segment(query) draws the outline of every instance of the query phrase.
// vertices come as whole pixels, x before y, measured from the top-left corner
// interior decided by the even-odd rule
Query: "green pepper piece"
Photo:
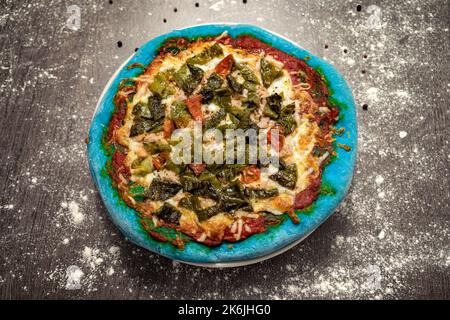
[[[202,69],[193,65],[185,63],[174,75],[174,79],[177,84],[186,94],[190,95],[194,91],[201,81],[204,73]]]
[[[278,189],[267,189],[245,188],[244,191],[245,196],[249,198],[255,199],[259,199],[270,198],[278,195],[279,194]]]
[[[230,74],[228,74],[227,77],[226,76],[229,85],[232,90],[237,93],[242,94],[244,88],[243,84],[239,83],[235,77],[234,77]]]
[[[196,214],[199,220],[200,221],[204,221],[216,215],[221,212],[222,208],[220,205],[213,205],[213,206],[197,211]]]
[[[156,96],[150,96],[148,99],[148,108],[150,109],[152,117],[155,120],[159,120],[165,116],[165,107],[161,102],[161,98],[160,98]]]
[[[276,93],[266,98],[266,105],[263,111],[263,114],[273,119],[277,119],[279,118],[279,114],[281,111],[282,100],[283,98],[278,94]]]
[[[301,70],[297,72],[299,73],[298,74],[299,82],[301,83],[305,83],[307,80],[307,76],[305,72]]]
[[[204,87],[200,90],[200,94],[202,95],[202,103],[206,104],[210,102],[211,102],[214,97],[215,91],[222,87],[223,81],[223,79],[216,73],[212,73],[210,77],[208,79]]]
[[[223,183],[228,183],[232,181],[242,170],[245,166],[244,164],[225,164],[224,166],[217,170],[216,177]]]
[[[133,137],[150,131],[158,127],[160,124],[159,122],[155,122],[151,120],[143,119],[139,118],[134,120],[134,124],[132,126],[130,130],[130,137]]]
[[[223,55],[223,51],[221,47],[218,43],[215,43],[214,45],[209,48],[210,53],[211,57],[219,57]]]
[[[282,106],[281,113],[282,118],[283,116],[294,115],[295,111],[295,105],[296,104],[292,103],[283,107]]]
[[[215,96],[214,94],[213,102],[217,105],[223,108],[227,108],[227,107],[231,106],[231,91],[227,88],[223,88],[215,91]]]
[[[141,103],[137,103],[139,104],[135,105],[132,112],[135,117],[135,118],[139,118],[152,119],[152,114],[150,109],[149,106]]]
[[[208,79],[206,85],[208,87],[214,90],[216,90],[222,87],[224,81],[223,80],[217,73],[212,73]]]
[[[290,115],[288,116],[286,116],[280,119],[279,118],[279,123],[284,127],[285,131],[285,135],[288,135],[294,131],[297,125],[297,123],[294,117],[295,116]]]
[[[226,186],[220,189],[219,195],[219,199],[223,209],[227,211],[233,211],[238,209],[245,208],[249,206],[249,202],[245,197],[242,191],[242,186],[238,180],[235,180]]]
[[[281,76],[282,72],[282,68],[268,61],[264,58],[262,60],[261,58],[260,68],[261,76],[263,81],[263,85],[267,88],[271,85],[272,82],[280,76]]]
[[[235,117],[240,121],[244,121],[248,120],[252,111],[251,109],[246,108],[246,105],[236,106],[238,105],[231,105],[226,108],[227,113],[228,112]]]
[[[259,106],[260,105],[260,101],[259,97],[256,92],[249,92],[249,93],[246,100],[244,101],[243,102],[243,106],[251,111],[252,111],[256,110]]]
[[[283,161],[280,160],[280,167],[278,172],[274,174],[269,176],[269,178],[275,181],[282,186],[292,190],[295,188],[297,180],[297,168],[295,164],[290,165],[286,165]]]
[[[145,175],[152,172],[153,170],[153,165],[151,157],[148,157],[143,160],[137,160],[133,161],[132,165],[133,173],[136,175]]]
[[[218,111],[211,115],[211,117],[204,122],[204,127],[205,129],[216,128],[222,120],[226,115],[226,113],[225,109],[221,108]]]
[[[146,189],[142,186],[138,185],[139,186],[134,186],[129,189],[129,192],[133,198],[137,197],[141,197],[144,196],[145,190]]]
[[[263,111],[263,115],[268,117],[272,119],[277,119],[279,117],[277,113],[272,110],[268,107],[266,106]]]
[[[162,180],[158,178],[154,178],[148,189],[147,189],[145,193],[145,197],[151,200],[156,201],[163,201],[168,199],[172,197],[178,193],[182,189],[182,185],[173,182]]]
[[[256,75],[255,74],[249,67],[242,63],[235,63],[234,65],[234,69],[239,70],[239,71],[244,79],[252,83],[259,84],[259,81]]]
[[[200,202],[197,196],[186,196],[188,197],[183,198],[179,201],[178,205],[184,208],[194,211],[200,210]]]
[[[181,183],[183,187],[183,191],[190,192],[195,189],[201,188],[202,183],[201,182],[194,174],[191,170],[186,170],[184,174],[181,177]]]
[[[166,98],[174,93],[173,89],[171,87],[170,83],[170,79],[172,75],[173,70],[167,70],[169,71],[160,72],[157,74],[153,82],[149,85],[149,89],[153,94],[158,96],[162,98]]]
[[[295,119],[295,104],[291,104],[286,106],[282,108],[278,122],[284,127],[285,131],[285,135],[288,135],[294,131],[297,126],[297,123]]]
[[[213,183],[217,185],[217,182],[213,178],[207,177],[205,171],[201,174],[203,174],[202,180],[200,177],[196,177],[191,170],[186,170],[184,174],[181,177],[181,182],[183,186],[184,191],[189,192],[195,195],[201,196],[208,197],[215,199],[217,198],[218,189],[211,184]]]
[[[238,128],[240,122],[238,118],[237,118],[233,115],[231,113],[227,113],[225,119],[228,120],[227,123],[223,124],[220,124],[216,126],[219,130],[223,131],[227,129],[234,129]],[[232,123],[229,123],[230,122]]]
[[[253,82],[249,81],[246,80],[242,85],[243,89],[247,89],[248,92],[255,92],[257,89],[257,84]]]
[[[199,54],[196,55],[188,59],[187,62],[189,64],[198,64],[202,65],[207,63],[211,60],[216,57],[222,56],[223,55],[223,51],[219,44],[215,43],[214,45],[206,49]]]
[[[177,128],[183,128],[187,127],[192,120],[192,116],[190,114],[187,110],[187,106],[185,102],[183,101],[176,101],[172,106],[170,115],[172,120],[174,121]]]
[[[281,223],[285,220],[286,220],[286,216],[284,215],[275,215],[269,212],[263,212],[262,215],[265,219],[265,222],[270,225],[273,226],[279,225]]]
[[[166,164],[165,167],[166,169],[171,171],[177,174],[178,174],[182,173],[185,169],[185,165],[178,165],[174,163],[171,159],[169,159]]]
[[[221,183],[218,180],[215,175],[207,170],[204,170],[199,177],[199,180],[203,182],[206,182],[212,183],[210,184],[216,188],[220,188],[221,187]]]
[[[161,141],[153,141],[155,142],[150,142],[144,143],[144,147],[146,151],[150,153],[151,155],[163,152],[170,152],[171,150],[171,148],[169,144],[165,142]]]
[[[165,202],[162,207],[152,213],[156,216],[167,222],[174,224],[179,224],[179,220],[181,216],[181,214],[177,208],[170,204]]]
[[[163,131],[164,127],[163,129],[163,121],[161,121],[157,122],[157,126],[156,124],[150,131],[147,132],[150,133],[155,133]]]

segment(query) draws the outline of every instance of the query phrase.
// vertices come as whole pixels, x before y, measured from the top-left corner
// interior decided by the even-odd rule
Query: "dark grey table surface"
[[[31,2],[2,0],[0,6],[0,164],[0,298],[140,298],[253,298],[276,299],[337,298],[450,298],[450,184],[449,111],[450,77],[449,4],[445,1],[273,1],[239,0],[185,1],[39,1]],[[97,100],[111,75],[136,48],[159,34],[188,25],[222,21],[243,22],[266,27],[295,41],[314,54],[324,57],[339,69],[352,87],[358,109],[359,131],[358,163],[351,191],[334,215],[300,245],[281,255],[259,264],[233,269],[206,269],[176,263],[128,243],[111,222],[89,175],[84,141]],[[77,9],[71,5],[79,7],[81,18],[79,28],[71,17]]]

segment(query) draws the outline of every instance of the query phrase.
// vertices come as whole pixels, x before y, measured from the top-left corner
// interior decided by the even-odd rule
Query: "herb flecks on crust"
[[[240,241],[256,233],[263,233],[271,226],[281,224],[287,215],[296,223],[300,222],[294,210],[309,207],[320,194],[322,170],[332,154],[336,154],[333,147],[333,135],[338,133],[334,126],[339,116],[339,109],[332,103],[323,77],[304,61],[270,46],[253,37],[246,35],[233,38],[225,34],[215,38],[202,38],[192,41],[182,38],[173,38],[166,41],[155,58],[138,77],[123,80],[114,99],[115,107],[104,142],[113,153],[108,170],[121,198],[139,213],[144,229],[156,240],[169,242],[182,249],[186,241],[192,240],[214,247],[225,241],[231,242]],[[268,151],[277,153],[281,161],[277,171],[270,165],[256,162],[214,164],[200,163],[176,164],[171,157],[176,140],[172,133],[177,129],[192,129],[195,123],[200,123],[204,130],[215,128],[224,132],[228,129],[250,129],[267,132]],[[203,149],[226,148],[225,144],[213,144],[203,139]],[[271,145],[273,128],[278,130],[278,144]]]

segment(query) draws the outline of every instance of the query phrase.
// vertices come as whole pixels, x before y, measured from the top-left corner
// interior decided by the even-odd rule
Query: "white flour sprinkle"
[[[66,270],[66,282],[65,289],[70,290],[74,290],[81,289],[81,280],[84,275],[83,271],[77,266],[75,265],[70,265]]]
[[[375,180],[376,184],[380,185],[381,184],[384,182],[384,178],[380,175],[377,175],[376,179]]]
[[[370,87],[366,92],[367,96],[367,99],[371,102],[377,102],[379,100],[378,95],[378,89],[374,87]]]
[[[109,251],[110,254],[115,255],[119,253],[120,249],[119,247],[115,246],[111,246],[108,251]]]
[[[213,4],[209,7],[210,9],[215,11],[219,11],[223,8],[224,4],[224,1],[222,0],[219,1]]]
[[[107,271],[107,275],[110,276],[114,274],[115,272],[113,267],[110,267]]]
[[[409,93],[403,90],[398,90],[394,93],[399,97],[405,98],[409,97]]]
[[[102,253],[98,250],[100,249],[93,249],[89,247],[85,246],[82,252],[83,261],[93,269],[95,269],[103,263],[104,259],[102,257]]]
[[[69,202],[68,206],[71,217],[72,222],[76,225],[78,225],[82,223],[84,219],[84,215],[79,206],[77,202],[73,201],[72,201],[70,202]]]

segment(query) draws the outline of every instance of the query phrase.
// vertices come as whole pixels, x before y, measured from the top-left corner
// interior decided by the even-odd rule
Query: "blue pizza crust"
[[[354,101],[347,83],[334,67],[281,36],[275,34],[256,26],[241,24],[207,24],[173,31],[155,38],[142,46],[118,72],[108,84],[100,99],[92,121],[89,133],[88,156],[90,172],[113,222],[129,240],[140,246],[172,259],[192,263],[208,264],[242,262],[262,258],[280,251],[297,241],[306,237],[329,217],[343,199],[350,186],[355,166],[357,150],[357,121]],[[279,226],[270,228],[264,233],[254,235],[240,242],[230,244],[226,242],[215,248],[210,248],[193,241],[187,243],[184,250],[180,250],[168,243],[159,242],[151,238],[143,229],[136,211],[123,203],[111,183],[111,178],[104,173],[108,158],[102,144],[103,129],[108,126],[114,107],[113,99],[121,80],[134,76],[143,71],[138,69],[127,69],[128,65],[135,63],[147,65],[155,58],[158,49],[167,38],[182,37],[192,38],[218,35],[225,31],[232,37],[249,34],[287,53],[299,58],[309,57],[307,63],[321,73],[327,80],[332,93],[331,98],[344,107],[340,107],[341,120],[337,123],[337,127],[345,127],[345,134],[336,137],[337,141],[352,147],[349,152],[337,148],[338,156],[323,170],[323,181],[333,192],[322,193],[306,214],[300,213],[300,224],[294,224],[288,219]]]

